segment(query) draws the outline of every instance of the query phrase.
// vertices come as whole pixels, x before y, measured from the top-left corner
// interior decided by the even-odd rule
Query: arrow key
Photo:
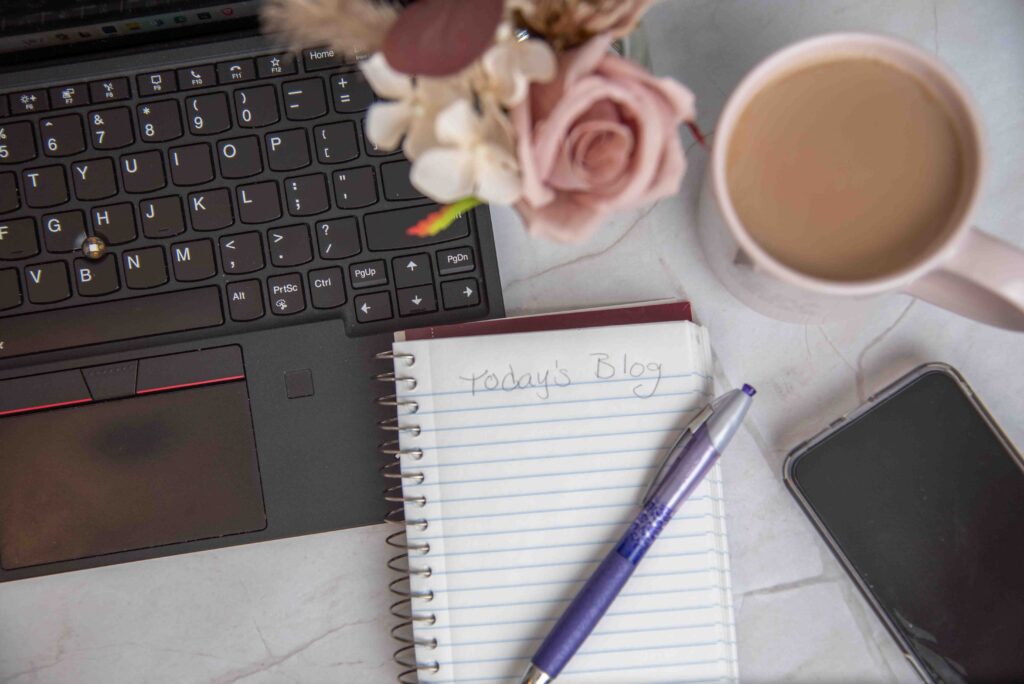
[[[392,263],[396,286],[400,288],[430,284],[432,280],[429,254],[422,253],[393,258]]]
[[[470,307],[480,304],[480,296],[478,283],[473,277],[457,280],[444,282],[441,284],[442,288],[442,295],[445,309],[452,309]]]
[[[387,292],[379,292],[370,294],[357,296],[354,300],[357,321],[361,323],[366,323],[391,318],[392,312],[390,298]]]
[[[437,311],[437,305],[433,287],[431,284],[425,286],[405,288],[397,290],[397,294],[399,310],[400,315],[404,316],[415,315]]]

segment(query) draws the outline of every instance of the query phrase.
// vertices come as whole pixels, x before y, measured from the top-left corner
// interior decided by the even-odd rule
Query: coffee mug
[[[865,313],[881,295],[904,292],[972,319],[1003,328],[1024,331],[1024,252],[972,226],[972,218],[985,166],[983,137],[975,107],[956,77],[928,53],[897,40],[875,35],[850,33],[819,36],[784,48],[757,65],[741,82],[727,102],[715,130],[710,160],[699,204],[699,237],[713,272],[739,300],[755,310],[783,320],[805,323],[819,323]],[[757,243],[739,219],[727,185],[727,151],[743,110],[760,91],[783,75],[830,60],[861,57],[883,60],[906,72],[928,87],[944,106],[961,140],[963,185],[961,196],[950,214],[946,231],[904,268],[862,281],[841,281],[805,274],[779,261]]]

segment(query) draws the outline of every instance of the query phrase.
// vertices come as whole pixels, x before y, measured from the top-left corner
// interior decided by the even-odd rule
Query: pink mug
[[[909,294],[978,321],[1013,330],[1024,330],[1024,252],[972,226],[972,217],[985,166],[983,137],[975,107],[956,77],[929,54],[898,40],[867,34],[829,34],[799,42],[772,55],[755,67],[741,82],[728,101],[719,119],[699,207],[699,234],[707,258],[716,275],[739,300],[754,309],[779,319],[805,323],[818,323],[862,313],[881,295],[897,292]],[[755,242],[740,221],[729,196],[726,175],[727,151],[732,134],[746,105],[763,87],[791,71],[832,59],[860,56],[886,60],[927,84],[944,103],[960,133],[964,149],[964,177],[968,186],[950,216],[946,233],[904,269],[878,278],[854,282],[829,280],[799,272],[777,260]]]

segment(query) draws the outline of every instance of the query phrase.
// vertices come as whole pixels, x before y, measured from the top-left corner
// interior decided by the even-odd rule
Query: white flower
[[[518,200],[521,194],[519,170],[515,156],[510,152],[512,142],[506,138],[503,128],[495,117],[480,115],[467,99],[459,99],[439,113],[436,120],[436,139],[444,145],[426,150],[413,163],[410,175],[411,183],[424,194],[441,203],[450,203],[473,195],[488,203],[508,205]]]
[[[404,137],[403,151],[408,158],[414,159],[425,150],[436,145],[435,120],[438,112],[465,94],[468,86],[464,78],[456,77],[442,79],[420,78],[415,80],[391,68],[382,53],[376,53],[361,65],[362,72],[377,95],[390,101],[374,103],[368,111],[366,121],[366,132],[368,139],[378,147],[385,150],[395,150]]]
[[[546,82],[552,80],[556,74],[557,64],[553,50],[546,42],[538,39],[519,40],[511,34],[508,28],[504,27],[501,32],[504,36],[482,56],[481,61],[487,80],[487,86],[502,105],[513,106],[521,102],[527,94],[530,82]]]

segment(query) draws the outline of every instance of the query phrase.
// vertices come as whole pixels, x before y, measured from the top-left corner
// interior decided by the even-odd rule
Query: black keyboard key
[[[330,219],[318,222],[315,228],[319,249],[320,257],[324,259],[340,259],[360,253],[360,243],[357,222],[353,216],[334,219]]]
[[[148,103],[137,106],[141,141],[149,142],[162,142],[181,137],[183,133],[180,114],[177,102],[173,100],[162,100]]]
[[[30,353],[36,353],[173,332],[204,328],[223,324],[223,317],[219,289],[213,286],[202,288],[80,306],[57,311],[46,311],[4,319],[5,346],[0,350],[0,359]]]
[[[424,206],[369,214],[364,217],[364,225],[366,233],[367,247],[374,251],[413,248],[444,242],[468,236],[470,231],[466,215],[461,215],[445,230],[434,236],[421,237],[407,234],[407,230],[418,223],[422,218],[438,209],[437,205]]]
[[[115,149],[127,146],[134,142],[134,136],[130,112],[127,107],[119,107],[100,111],[90,112],[88,117],[93,147],[100,150]]]
[[[471,271],[475,269],[475,259],[473,249],[467,246],[437,252],[437,259],[438,271],[441,276],[445,276],[459,273]]]
[[[256,59],[257,74],[259,78],[265,78],[284,75],[288,75],[297,73],[297,68],[296,61],[292,55],[282,53],[282,54],[262,56]]]
[[[350,281],[353,288],[358,289],[388,284],[388,278],[384,260],[375,260],[377,261],[366,262],[350,265],[349,269]]]
[[[322,163],[327,164],[341,163],[352,160],[359,156],[359,151],[355,124],[350,120],[317,127],[314,131],[314,138],[318,160]]]
[[[171,257],[175,279],[184,282],[191,282],[203,280],[216,275],[216,267],[213,246],[210,240],[204,239],[174,244],[171,248]]]
[[[72,107],[90,104],[88,89],[85,84],[74,84],[70,85],[61,86],[49,89],[49,98],[54,109]]]
[[[277,183],[273,181],[264,182],[240,186],[236,189],[239,218],[243,223],[252,224],[269,222],[280,218],[282,214],[279,191]]]
[[[393,316],[389,294],[386,292],[379,292],[365,295],[356,296],[354,300],[354,304],[356,311],[356,317],[358,322],[365,323],[388,319]]]
[[[312,71],[330,69],[339,67],[345,64],[344,56],[333,49],[329,47],[318,47],[314,48],[305,49],[302,54],[304,66],[306,71]]]
[[[59,166],[50,166],[22,171],[22,182],[23,194],[27,206],[37,208],[54,206],[68,201],[69,197],[67,184],[63,168]]]
[[[285,110],[287,118],[294,120],[308,120],[322,116],[327,113],[327,102],[323,82],[319,77],[283,83]]]
[[[266,135],[266,144],[268,164],[270,169],[276,171],[288,171],[302,168],[309,165],[311,161],[306,131],[302,129],[293,129]]]
[[[130,86],[127,78],[114,78],[97,81],[89,82],[90,99],[93,103],[119,101],[130,98]]]
[[[371,206],[378,201],[376,177],[373,167],[366,166],[336,171],[333,175],[333,179],[336,201],[339,208],[344,209],[353,209]]]
[[[75,251],[80,248],[87,237],[84,214],[79,211],[70,211],[42,216],[43,240],[47,251],[53,253],[63,253]]]
[[[325,177],[322,173],[285,179],[286,202],[289,213],[294,216],[306,216],[318,214],[327,211],[330,207],[330,200]]]
[[[0,311],[21,305],[22,298],[17,270],[11,269],[2,269],[0,272]],[[0,354],[2,354],[2,348],[0,348]]]
[[[217,80],[216,71],[213,65],[201,65],[177,70],[177,82],[181,90],[188,90],[209,87],[217,84]]]
[[[192,228],[197,231],[214,231],[223,229],[233,224],[234,220],[229,191],[225,188],[220,188],[189,194],[188,201]]]
[[[202,143],[172,148],[169,153],[171,179],[177,186],[187,186],[203,184],[212,181],[214,177],[214,170],[209,145]]]
[[[0,117],[7,117],[10,113],[7,96],[5,95],[0,95]]]
[[[39,123],[43,152],[46,156],[55,157],[69,156],[82,152],[85,148],[85,136],[80,117],[74,113],[68,115],[41,119]]]
[[[34,220],[30,218],[19,218],[0,223],[0,260],[18,260],[33,256],[39,253],[39,248]]]
[[[479,304],[480,300],[479,287],[475,278],[467,278],[453,281],[441,282],[442,296],[445,309],[453,309],[470,307]]]
[[[241,274],[253,272],[261,269],[265,266],[261,240],[259,234],[255,232],[250,232],[220,238],[220,245],[222,268],[226,274]]]
[[[16,175],[12,172],[0,173],[0,214],[6,213],[17,209],[20,205],[20,196],[18,188]]]
[[[117,192],[116,174],[113,161],[107,157],[73,163],[70,170],[76,197],[80,200],[96,200],[114,196]]]
[[[94,208],[91,213],[93,229],[95,234],[110,245],[114,245],[126,243],[136,239],[137,235],[133,204],[128,203],[121,203]]]
[[[432,280],[430,261],[430,256],[424,253],[393,258],[392,265],[396,287],[403,288],[429,284]]]
[[[131,251],[123,252],[123,268],[126,285],[133,289],[145,289],[160,286],[168,281],[167,269],[162,247],[157,246]]]
[[[37,156],[32,129],[32,124],[28,122],[17,122],[0,125],[0,164],[10,164],[23,162],[33,159]]]
[[[70,286],[65,262],[51,262],[26,267],[25,271],[27,296],[29,301],[36,304],[45,304],[52,303],[66,299],[71,296]],[[4,324],[5,330],[9,322],[5,320]]]
[[[311,244],[307,227],[302,225],[273,229],[268,232],[268,243],[272,263],[276,266],[294,266],[303,264],[311,261],[313,257]]]
[[[180,199],[177,195],[140,201],[140,212],[142,224],[142,232],[146,237],[157,239],[178,235],[185,231],[185,223]]]
[[[246,280],[248,281],[235,282],[227,285],[227,294],[229,310],[231,319],[235,321],[249,321],[261,318],[264,314],[264,309],[261,291],[261,283],[257,280]]]
[[[416,315],[437,311],[437,304],[434,290],[432,285],[427,285],[396,290],[396,297],[398,302],[399,314],[403,316]]]
[[[247,128],[254,128],[267,126],[276,123],[280,118],[274,86],[268,85],[236,90],[234,96],[239,127]]]
[[[310,298],[311,303],[314,308],[323,309],[335,308],[344,304],[346,298],[344,289],[342,271],[338,266],[310,271],[308,275]]]
[[[121,158],[121,169],[122,185],[125,191],[131,193],[143,193],[163,188],[166,184],[162,156],[158,150],[149,151],[126,155]]]
[[[263,172],[263,164],[260,156],[258,139],[253,136],[218,142],[218,155],[222,177],[230,179],[248,177]]]
[[[256,75],[254,61],[251,59],[238,59],[230,61],[218,63],[216,67],[219,82],[222,84],[227,83],[236,83],[254,79]]]
[[[112,293],[119,289],[119,284],[117,270],[117,257],[111,254],[107,254],[98,260],[93,260],[80,258],[74,260],[74,277],[78,293],[83,296],[100,296]]]
[[[296,273],[268,278],[268,290],[272,313],[278,315],[290,315],[298,313],[305,309],[305,305],[303,293],[301,276]]]
[[[177,91],[177,84],[174,71],[163,71],[144,74],[137,76],[138,91],[140,96],[148,96],[168,93]]]
[[[370,140],[366,133],[365,121],[363,126],[364,140],[364,146],[367,154],[371,156],[388,156],[396,153],[396,150],[389,150],[378,147],[378,145]]]
[[[14,93],[9,96],[11,115],[41,112],[49,110],[49,103],[46,90],[39,89]]]
[[[331,86],[335,111],[341,113],[355,113],[367,110],[374,101],[374,93],[361,72],[355,71],[334,75],[331,79]]]
[[[185,102],[186,114],[190,131],[195,135],[212,135],[227,131],[231,126],[231,120],[227,96],[223,93],[212,93],[204,95],[187,98]]]
[[[385,199],[392,200],[399,200],[420,199],[424,196],[410,183],[410,162],[406,160],[385,163],[381,165],[381,170]]]

